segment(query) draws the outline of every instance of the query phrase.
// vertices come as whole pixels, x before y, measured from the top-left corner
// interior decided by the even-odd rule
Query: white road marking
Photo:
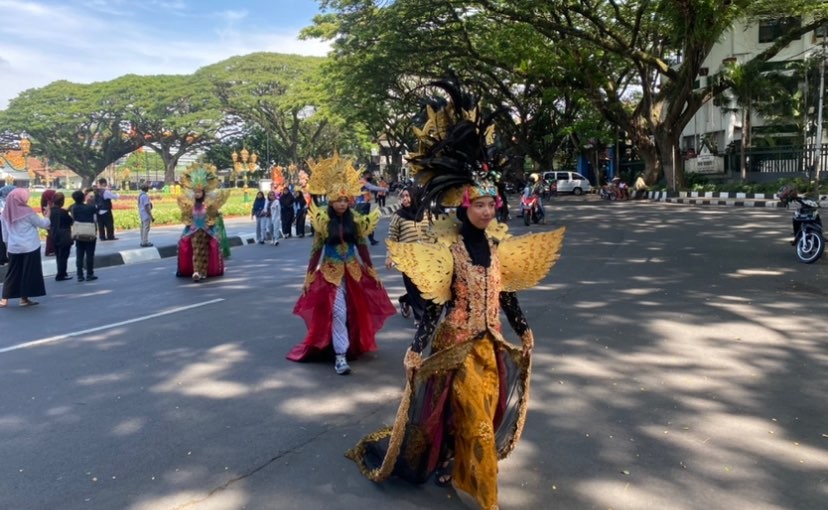
[[[224,301],[224,298],[218,298],[212,300],[176,308],[162,312],[115,323],[79,331],[54,336],[42,339],[27,342],[0,349],[0,354],[22,349],[34,347],[88,334],[130,324],[168,315]]]

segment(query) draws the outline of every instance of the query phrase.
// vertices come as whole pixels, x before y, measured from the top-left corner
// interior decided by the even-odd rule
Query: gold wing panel
[[[433,301],[438,304],[443,304],[451,299],[451,285],[453,270],[453,258],[450,250],[441,244],[421,243],[401,243],[390,241],[386,241],[390,255],[397,268],[408,276],[418,288],[424,298]]]
[[[318,207],[312,199],[309,208],[309,214],[311,223],[317,235],[321,235],[324,239],[327,235],[329,218],[327,212],[327,206]]]
[[[369,214],[365,215],[360,214],[353,210],[354,219],[357,227],[358,235],[363,238],[366,237],[375,230],[379,222],[381,215],[380,210],[377,208],[372,210]]]
[[[498,256],[501,266],[502,287],[504,291],[513,291],[524,290],[535,286],[545,277],[560,255],[565,232],[565,226],[550,232],[530,234],[506,238],[498,245]]]

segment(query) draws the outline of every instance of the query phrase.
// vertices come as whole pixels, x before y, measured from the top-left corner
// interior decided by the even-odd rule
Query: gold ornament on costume
[[[546,275],[557,260],[559,259],[565,232],[565,226],[550,232],[536,233],[507,238],[500,243],[498,249],[498,256],[500,260],[502,287],[504,291],[515,291],[529,289],[538,284]]]
[[[360,174],[352,165],[351,161],[341,158],[337,152],[333,157],[316,162],[312,159],[307,161],[311,171],[307,189],[311,195],[326,195],[330,203],[344,197],[350,199],[359,194],[362,187],[360,180]]]

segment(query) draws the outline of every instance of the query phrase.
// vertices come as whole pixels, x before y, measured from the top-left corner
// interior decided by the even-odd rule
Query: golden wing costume
[[[488,209],[499,202],[496,185],[503,162],[494,145],[493,114],[483,114],[479,108],[467,109],[463,105],[474,104],[452,82],[437,82],[450,98],[434,101],[426,109],[427,122],[416,131],[421,147],[410,162],[423,189],[424,206],[457,207],[458,221],[443,216],[431,226],[436,243],[387,243],[391,258],[429,300],[404,363],[409,377],[393,426],[368,435],[346,454],[357,463],[364,476],[378,482],[394,474],[419,484],[431,476],[450,477],[455,487],[468,493],[486,510],[497,508],[497,461],[508,455],[520,439],[527,410],[533,335],[517,301],[516,291],[530,288],[544,278],[559,256],[565,230],[511,237],[507,226],[490,220],[484,232],[473,225],[466,210],[474,203]],[[503,336],[499,319],[502,310],[523,346],[512,345]],[[432,350],[428,357],[420,357],[429,344]],[[476,221],[487,217],[475,209]]]

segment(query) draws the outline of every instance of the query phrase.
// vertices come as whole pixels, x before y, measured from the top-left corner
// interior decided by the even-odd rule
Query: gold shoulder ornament
[[[352,209],[352,212],[359,236],[363,238],[371,234],[376,228],[379,222],[381,215],[380,210],[377,208],[371,211],[367,214],[361,214]]]
[[[513,291],[524,290],[535,286],[545,277],[560,255],[565,232],[565,226],[553,231],[541,233],[536,233],[506,238],[500,242],[497,250],[501,268],[501,277],[503,291]]]
[[[453,257],[448,247],[440,243],[400,243],[386,240],[389,254],[399,270],[407,275],[420,290],[423,298],[433,301],[438,304],[443,304],[451,299],[451,284],[453,273]]]
[[[327,236],[329,218],[327,210],[327,206],[318,206],[312,199],[308,211],[310,218],[310,220],[315,232],[323,238]]]

